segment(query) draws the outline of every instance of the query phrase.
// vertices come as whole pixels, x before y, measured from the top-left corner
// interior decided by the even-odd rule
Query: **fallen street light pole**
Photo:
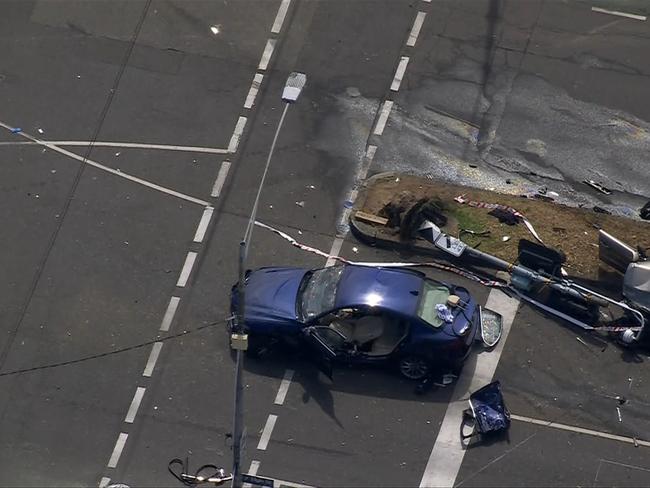
[[[306,83],[306,74],[297,72],[291,72],[283,89],[282,100],[285,104],[281,117],[278,123],[266,162],[243,239],[240,243],[239,252],[239,278],[237,292],[237,314],[232,320],[230,345],[236,352],[235,377],[233,412],[233,453],[232,486],[238,488],[242,487],[241,457],[242,453],[243,421],[243,386],[242,382],[244,357],[243,352],[248,348],[248,338],[245,320],[245,295],[246,263],[249,248],[255,223],[260,197],[279,135],[290,104],[296,102]]]
[[[621,338],[623,342],[628,344],[639,339],[645,326],[645,319],[644,314],[622,301],[617,301],[564,278],[550,277],[520,265],[513,264],[469,246],[459,239],[444,233],[439,227],[426,219],[418,229],[418,234],[436,247],[457,258],[463,255],[470,257],[499,270],[505,271],[511,275],[510,289],[514,291],[519,297],[548,312],[581,327],[586,330],[594,330],[598,328],[584,323],[537,301],[528,296],[527,292],[531,289],[533,284],[540,285],[568,298],[583,303],[600,307],[606,307],[611,304],[616,306],[628,313],[639,323],[638,327],[626,326],[621,327]]]

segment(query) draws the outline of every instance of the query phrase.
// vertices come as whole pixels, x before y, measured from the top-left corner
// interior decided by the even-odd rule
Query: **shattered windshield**
[[[333,308],[338,284],[345,266],[333,266],[327,268],[316,270],[307,274],[301,286],[302,294],[299,293],[298,303],[299,307],[299,314],[304,322]]]

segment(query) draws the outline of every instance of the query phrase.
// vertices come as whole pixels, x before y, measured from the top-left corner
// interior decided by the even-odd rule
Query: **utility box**
[[[240,334],[233,333],[231,336],[230,345],[233,350],[237,350],[246,351],[248,348],[248,334]]]

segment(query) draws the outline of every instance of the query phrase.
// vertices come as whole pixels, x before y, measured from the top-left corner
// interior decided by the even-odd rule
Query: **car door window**
[[[336,354],[345,349],[347,344],[347,338],[337,331],[327,326],[316,326],[310,328],[313,336],[315,338],[325,346],[331,353]]]

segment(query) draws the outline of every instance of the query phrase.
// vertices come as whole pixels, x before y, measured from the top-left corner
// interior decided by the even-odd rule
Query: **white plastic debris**
[[[512,238],[509,236],[503,236],[502,239],[503,242],[506,242],[510,240]]]
[[[353,247],[352,250],[353,252],[358,253],[358,249],[357,247]]]
[[[296,201],[295,204],[300,207],[304,207],[305,206],[305,202],[303,201]]]
[[[38,128],[38,132],[41,134],[45,133],[44,132],[41,128]]]

